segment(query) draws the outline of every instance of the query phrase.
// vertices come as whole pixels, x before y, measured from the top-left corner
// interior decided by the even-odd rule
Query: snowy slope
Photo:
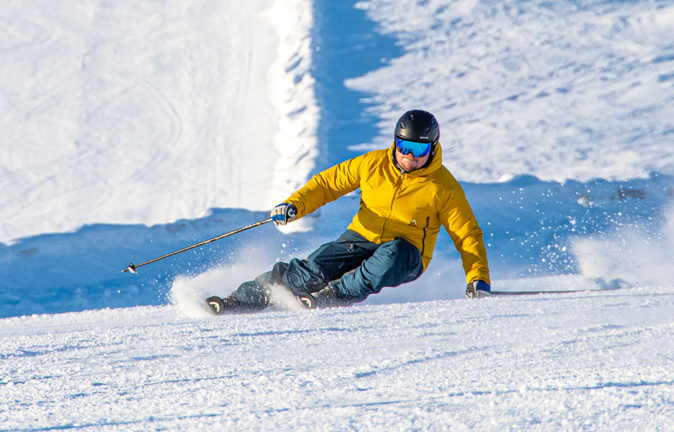
[[[125,2],[28,0],[0,5],[0,431],[9,430],[670,430],[674,413],[673,340],[674,332],[674,123],[674,6],[671,1],[357,0],[326,2],[295,0]],[[389,145],[393,123],[403,110],[416,106],[433,110],[440,120],[446,166],[460,179],[485,233],[494,287],[501,290],[616,288],[622,290],[466,301],[460,260],[445,232],[440,235],[432,264],[418,281],[382,293],[353,308],[311,311],[272,309],[261,315],[206,318],[199,304],[206,295],[227,293],[281,259],[302,256],[343,231],[359,204],[357,192],[323,208],[288,235],[269,224],[143,268],[134,276],[121,269],[268,217],[268,209],[319,169],[370,149]]]
[[[436,114],[442,126],[441,139],[447,149],[445,163],[463,181],[492,182],[515,175],[528,174],[546,180],[625,179],[648,176],[652,171],[674,174],[674,4],[670,1],[576,1],[372,0],[358,3],[377,23],[382,32],[395,36],[404,53],[381,68],[347,82],[350,87],[369,93],[370,109],[380,118],[378,139],[355,148],[362,149],[375,148],[390,142],[391,125],[408,106],[426,107]]]
[[[0,8],[3,76],[0,87],[3,128],[0,162],[0,306],[0,316],[166,303],[172,280],[178,275],[199,273],[213,266],[267,268],[276,260],[307,253],[320,241],[332,238],[346,227],[358,201],[355,195],[304,221],[315,229],[283,238],[269,226],[163,263],[133,279],[119,273],[130,261],[141,262],[264,218],[266,210],[304,182],[310,173],[373,147],[387,146],[395,119],[403,109],[418,105],[435,111],[441,121],[444,163],[463,183],[487,237],[494,280],[569,275],[614,279],[612,262],[594,268],[586,263],[604,255],[601,248],[639,241],[646,253],[627,252],[620,265],[622,280],[669,283],[672,253],[668,243],[674,192],[672,126],[672,5],[667,2],[431,2],[387,1],[320,3],[286,1],[221,2],[186,8],[181,2],[145,3],[135,8],[123,2],[68,2],[39,7],[40,2],[5,5]],[[440,299],[461,296],[461,273],[447,236],[440,239],[433,264],[414,290],[384,300]],[[668,264],[646,271],[634,260],[641,257]],[[214,288],[227,292],[252,274]]]
[[[0,240],[6,243],[42,233],[71,232],[88,223],[166,223],[205,215],[212,207],[266,210],[305,181],[316,165],[327,166],[367,149],[388,146],[394,120],[409,107],[424,107],[436,113],[442,125],[445,164],[463,181],[492,182],[525,174],[549,181],[646,178],[652,172],[674,175],[672,140],[674,96],[672,81],[674,6],[670,1],[604,2],[447,1],[383,0],[314,6],[322,28],[314,28],[314,7],[309,0],[230,2],[201,2],[199,7],[187,7],[181,2],[143,2],[136,8],[124,3],[68,1],[56,4],[31,1],[4,5],[0,10],[0,65],[0,116],[3,131],[0,161]],[[376,28],[389,36],[385,39],[373,33],[372,23],[354,13],[354,5],[376,21]],[[338,73],[365,103],[350,101]],[[344,19],[364,21],[339,25]],[[319,107],[314,88],[322,93]]]
[[[310,1],[208,1],[189,6],[180,1],[134,3],[72,0],[57,3],[37,1],[4,4],[0,9],[0,63],[3,67],[0,88],[0,120],[3,133],[0,161],[0,242],[47,232],[69,232],[87,223],[160,223],[201,216],[212,207],[268,208],[294,190],[309,173],[313,165],[317,113],[309,68],[311,55],[307,33],[312,22]]]
[[[109,310],[0,320],[0,430],[281,430],[285,431],[400,430],[556,430],[669,431],[674,417],[674,375],[671,337],[673,333],[674,295],[671,290],[648,287],[605,294],[544,296],[533,299],[461,300],[379,306],[365,306],[312,312],[272,311],[263,315],[220,318],[187,318],[173,306]]]

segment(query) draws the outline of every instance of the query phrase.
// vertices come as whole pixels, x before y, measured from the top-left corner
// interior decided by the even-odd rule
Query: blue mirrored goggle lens
[[[423,143],[405,140],[398,138],[395,139],[395,144],[399,151],[404,154],[411,154],[415,157],[421,157],[429,154],[431,147],[431,143]]]

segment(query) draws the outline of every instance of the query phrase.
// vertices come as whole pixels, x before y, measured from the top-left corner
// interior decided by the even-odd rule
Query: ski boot
[[[315,308],[324,308],[339,307],[350,306],[353,302],[338,297],[337,292],[332,286],[328,285],[328,286],[313,294],[313,298],[315,302]]]

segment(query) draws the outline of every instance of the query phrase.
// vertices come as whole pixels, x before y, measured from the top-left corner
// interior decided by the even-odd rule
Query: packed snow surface
[[[144,307],[6,319],[0,321],[0,430],[325,430],[553,430],[668,431],[674,414],[674,354],[671,348],[673,330],[674,294],[670,289],[644,287],[603,293],[407,303],[305,312],[276,310],[259,315],[220,317],[186,317],[179,306]]]
[[[674,5],[671,1],[311,0],[181,1],[27,0],[2,4],[0,13],[0,430],[600,430],[671,431],[674,423],[674,47]],[[494,289],[509,291],[592,289],[588,292],[465,300],[462,266],[447,234],[441,232],[431,265],[418,281],[384,291],[351,308],[301,312],[290,302],[259,315],[205,317],[201,303],[207,295],[224,295],[279,261],[304,256],[344,231],[360,202],[356,191],[282,231],[268,224],[139,269],[138,275],[120,272],[125,268],[269,217],[267,211],[321,169],[373,148],[389,147],[396,118],[411,107],[431,110],[440,121],[444,163],[461,182],[485,235]]]

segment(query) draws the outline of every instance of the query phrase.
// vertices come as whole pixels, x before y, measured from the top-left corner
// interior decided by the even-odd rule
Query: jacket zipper
[[[391,216],[392,211],[395,200],[398,192],[402,183],[402,179],[404,174],[402,171],[396,181],[395,186],[394,192],[392,196],[387,215],[382,225],[381,231],[379,235],[380,240],[382,238],[385,231],[386,222],[388,221]]]

